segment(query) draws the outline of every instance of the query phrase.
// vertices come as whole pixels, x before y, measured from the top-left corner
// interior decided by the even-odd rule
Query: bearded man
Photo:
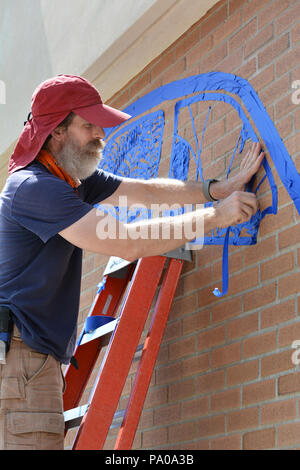
[[[229,180],[221,181],[210,180],[203,183],[177,181],[168,179],[140,180],[119,177],[98,169],[105,135],[104,129],[116,126],[130,119],[129,115],[103,104],[99,93],[91,83],[81,77],[69,75],[60,75],[43,82],[35,91],[32,98],[32,117],[29,116],[9,163],[9,176],[0,198],[0,343],[5,344],[0,370],[0,449],[63,449],[64,443],[63,395],[64,383],[61,366],[71,361],[76,339],[81,277],[82,249],[106,255],[113,255],[132,261],[141,257],[162,254],[177,248],[193,238],[183,233],[181,240],[174,236],[185,223],[195,227],[200,220],[206,232],[216,227],[225,227],[248,220],[257,211],[258,203],[255,196],[244,191],[245,185],[259,169],[263,156],[259,144],[254,144],[245,158],[238,173]],[[214,207],[200,209],[172,218],[169,240],[162,236],[163,229],[170,220],[164,217],[125,225],[127,237],[114,236],[103,239],[97,235],[97,225],[101,219],[94,205],[98,203],[117,205],[121,196],[126,196],[128,205],[141,204],[148,207],[152,204],[200,204],[208,200],[224,199]],[[139,225],[153,230],[160,237],[141,239],[132,236]]]

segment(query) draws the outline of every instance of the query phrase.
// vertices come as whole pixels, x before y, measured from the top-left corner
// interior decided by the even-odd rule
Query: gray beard
[[[104,145],[101,141],[97,140],[90,142],[81,149],[78,143],[74,140],[70,136],[68,140],[60,151],[53,155],[59,166],[65,170],[73,180],[84,180],[93,174],[97,168],[101,158]]]

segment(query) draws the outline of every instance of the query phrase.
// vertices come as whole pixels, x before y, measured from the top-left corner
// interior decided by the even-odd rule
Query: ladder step
[[[69,430],[75,428],[79,426],[90,404],[86,404],[64,412],[65,429]],[[120,427],[125,414],[125,408],[124,410],[116,411],[111,425],[110,430],[115,428]]]
[[[109,340],[109,339],[117,324],[118,320],[118,319],[111,321],[100,327],[94,330],[93,332],[89,333],[85,333],[83,336],[80,344],[82,345],[89,342],[94,340],[100,337],[102,337],[102,341],[104,342],[107,338]],[[106,335],[107,337],[106,339],[105,337]]]

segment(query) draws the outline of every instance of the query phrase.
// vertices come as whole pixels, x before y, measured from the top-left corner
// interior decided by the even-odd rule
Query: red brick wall
[[[298,293],[300,278],[298,263],[300,256],[300,230],[299,217],[292,202],[273,167],[271,159],[267,156],[278,186],[279,208],[277,216],[268,216],[262,221],[257,246],[230,248],[230,280],[228,296],[218,300],[212,293],[213,288],[221,285],[222,247],[207,246],[193,254],[193,262],[185,265],[178,287],[135,441],[135,449],[283,449],[300,447],[300,424],[298,406],[300,394],[300,369],[292,363],[292,341],[300,339],[299,304]],[[151,90],[169,82],[192,75],[216,70],[233,73],[248,79],[259,94],[297,168],[300,169],[300,107],[292,103],[292,82],[300,79],[300,2],[295,0],[222,0],[187,32],[110,100],[110,104],[122,108]],[[205,177],[217,177],[223,175],[238,134],[239,124],[235,113],[226,104],[215,107],[209,122],[203,155]],[[80,314],[81,321],[87,314],[107,258],[89,253],[85,255]],[[159,176],[167,176],[171,149],[172,122],[170,105],[166,110],[166,127]],[[205,114],[200,105],[193,107],[200,125],[204,121]],[[121,403],[128,395],[133,377],[134,365],[123,393]],[[270,193],[265,185],[261,198],[262,207],[270,202]],[[191,132],[182,115],[181,125],[186,137]],[[113,434],[105,447],[112,448]]]

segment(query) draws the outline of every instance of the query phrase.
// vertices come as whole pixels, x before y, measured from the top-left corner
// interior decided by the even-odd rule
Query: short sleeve
[[[88,178],[84,181],[82,185],[82,189],[84,196],[84,201],[85,201],[91,204],[95,204],[100,202],[104,200],[113,194],[119,186],[123,180],[121,176],[118,176],[104,170],[98,169]]]
[[[31,176],[22,182],[16,191],[12,202],[11,211],[11,215],[19,224],[35,234],[45,243],[52,237],[77,221],[89,212],[94,207],[81,200],[69,184],[51,175],[43,175],[42,177],[38,176]]]

